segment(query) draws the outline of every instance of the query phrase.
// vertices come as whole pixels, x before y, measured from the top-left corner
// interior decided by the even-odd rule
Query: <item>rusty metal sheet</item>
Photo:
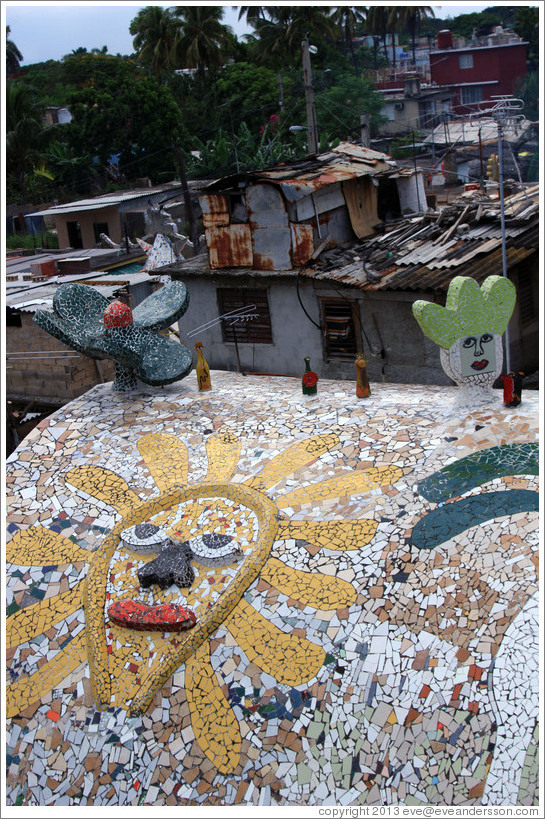
[[[372,162],[375,161],[384,161],[389,158],[389,155],[363,146],[345,142],[341,142],[337,147],[331,149],[331,152],[335,153],[344,154],[354,157],[360,160]]]
[[[280,270],[291,269],[291,235],[288,217],[283,198],[277,188],[269,184],[253,184],[246,189],[246,199],[249,215],[252,234],[252,244],[255,268],[265,270]]]
[[[199,202],[202,212],[203,224],[205,228],[229,224],[229,215],[228,200],[225,195],[217,194],[204,194],[199,197]]]
[[[285,227],[255,227],[252,232],[252,244],[254,263],[254,268],[262,270],[288,270],[292,269],[291,258],[291,234],[290,229],[288,225]]]
[[[231,267],[251,267],[253,263],[252,238],[249,225],[243,224],[234,224],[236,225],[210,227],[205,229],[206,240],[209,253],[209,264],[212,269]]]
[[[314,244],[313,229],[312,225],[304,224],[290,224],[291,233],[292,251],[291,251],[293,267],[297,267],[303,265],[310,259],[314,251]]]

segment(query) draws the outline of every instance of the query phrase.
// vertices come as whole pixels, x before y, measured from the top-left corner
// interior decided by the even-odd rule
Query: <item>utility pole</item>
[[[360,117],[361,139],[362,146],[366,148],[370,148],[370,118],[368,114],[361,114]]]
[[[311,68],[309,39],[308,41],[308,34],[302,42],[302,56],[307,119],[308,137],[308,151],[310,155],[316,155],[318,152],[318,133],[315,110],[314,97]]]
[[[188,185],[183,154],[179,145],[174,145],[174,151],[175,157],[178,165],[184,200],[186,214],[189,224],[190,239],[193,245],[193,255],[198,255],[198,241],[197,224],[194,212],[191,196]]]
[[[283,83],[282,76],[279,72],[277,76],[279,88],[279,102],[280,112],[283,113],[284,109],[284,102]]]

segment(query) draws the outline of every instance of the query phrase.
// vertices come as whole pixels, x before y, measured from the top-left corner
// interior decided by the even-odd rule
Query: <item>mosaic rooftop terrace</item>
[[[7,561],[7,806],[112,806],[525,805],[538,805],[537,508],[538,393],[524,392],[521,406],[507,409],[498,390],[496,402],[471,409],[458,406],[458,388],[371,384],[371,397],[356,399],[354,382],[319,381],[317,397],[302,396],[300,380],[212,372],[212,391],[199,394],[193,373],[181,383],[125,395],[102,384],[42,422],[9,458]],[[177,541],[194,545],[192,586],[139,587],[138,571],[157,555],[133,550],[127,529],[151,522]],[[160,606],[184,606],[195,613],[197,624],[184,631],[125,627],[109,617],[110,606],[129,601],[157,615]],[[220,559],[210,550],[232,544],[234,553]]]

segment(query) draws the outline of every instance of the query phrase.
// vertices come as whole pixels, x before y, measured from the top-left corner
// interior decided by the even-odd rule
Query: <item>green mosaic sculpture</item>
[[[115,378],[112,389],[117,392],[135,390],[138,380],[153,386],[164,385],[183,379],[191,369],[192,359],[190,351],[179,343],[156,332],[168,327],[184,314],[189,304],[189,293],[182,282],[170,282],[146,299],[133,310],[119,300],[111,302],[93,287],[76,283],[69,283],[59,286],[53,300],[53,311],[37,310],[34,320],[41,328],[74,350],[96,359],[112,359],[115,363]]]
[[[514,308],[516,297],[515,287],[509,279],[499,276],[489,276],[481,287],[470,277],[457,277],[450,283],[445,307],[419,299],[413,305],[413,313],[424,334],[440,346],[441,363],[446,374],[456,383],[473,392],[477,390],[482,396],[489,391],[501,372],[503,360],[502,336],[506,329]]]

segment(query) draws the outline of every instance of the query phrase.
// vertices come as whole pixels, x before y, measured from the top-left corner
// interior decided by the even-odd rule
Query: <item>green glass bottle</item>
[[[312,396],[317,394],[317,387],[318,377],[316,373],[310,369],[310,357],[306,356],[304,359],[306,368],[302,378],[302,391],[304,395]]]

